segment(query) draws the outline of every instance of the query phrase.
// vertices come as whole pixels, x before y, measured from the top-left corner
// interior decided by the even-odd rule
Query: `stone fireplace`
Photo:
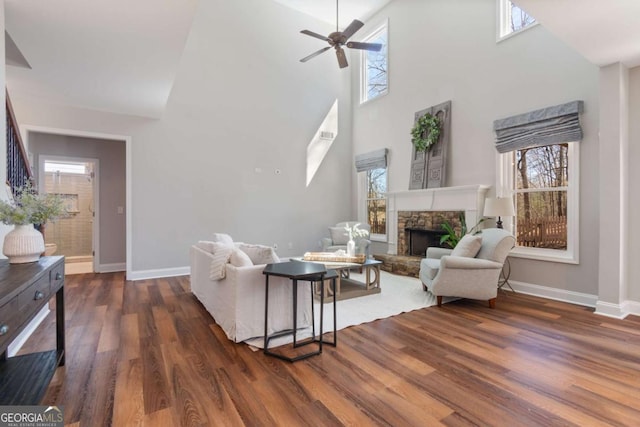
[[[464,213],[466,224],[470,227],[474,226],[482,216],[486,194],[490,187],[483,185],[464,186],[394,192],[387,193],[388,201],[388,255],[407,255],[411,252],[410,237],[413,241],[413,231],[426,230],[421,234],[434,234],[433,232],[442,230],[441,224],[447,221],[456,227],[460,226],[459,218],[460,212]],[[418,256],[425,256],[423,252]]]
[[[417,256],[424,257],[427,247],[434,246],[440,246],[440,238],[445,233],[442,228],[442,224],[447,223],[451,224],[456,230],[460,230],[461,224],[459,218],[465,211],[399,211],[397,215],[397,234],[398,238],[397,247],[397,255]]]

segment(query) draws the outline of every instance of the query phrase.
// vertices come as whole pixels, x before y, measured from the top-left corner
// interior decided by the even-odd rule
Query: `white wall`
[[[348,71],[338,69],[334,55],[328,53],[303,65],[297,60],[323,46],[320,41],[298,34],[303,27],[329,33],[329,26],[273,2],[255,0],[202,2],[199,6],[166,111],[162,119],[154,120],[47,104],[45,100],[16,93],[14,104],[21,124],[131,136],[131,159],[132,270],[140,277],[173,272],[188,265],[188,247],[196,240],[209,238],[213,232],[227,232],[240,241],[278,245],[280,255],[293,255],[317,248],[317,241],[327,233],[327,225],[348,218],[350,214],[352,160]],[[313,182],[306,188],[306,148],[336,98],[339,98],[339,134]]]
[[[580,266],[512,258],[512,280],[593,295],[598,293],[598,116],[598,69],[539,26],[499,43],[495,41],[496,0],[432,1],[405,0],[393,2],[375,16],[360,33],[364,35],[383,19],[389,17],[389,45],[390,90],[388,95],[361,106],[353,104],[354,154],[384,147],[390,147],[390,191],[408,190],[411,147],[409,131],[413,125],[414,112],[448,100],[452,101],[452,139],[449,147],[446,185],[496,184],[496,155],[492,125],[496,119],[574,100],[584,100],[585,110],[581,118],[584,134],[581,144]],[[354,73],[352,83],[352,99],[358,100],[358,75]]]
[[[635,67],[629,71],[629,162],[629,231],[628,235],[629,255],[628,293],[627,298],[632,301],[640,302],[640,263],[636,261],[640,259],[640,186],[636,185],[640,180],[640,170],[637,166],[640,162],[640,67]]]

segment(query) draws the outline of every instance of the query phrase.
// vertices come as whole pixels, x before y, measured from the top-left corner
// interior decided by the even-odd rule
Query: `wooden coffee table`
[[[373,259],[367,259],[363,264],[357,263],[322,261],[307,261],[320,264],[324,264],[327,269],[335,270],[338,274],[335,289],[335,295],[339,301],[341,294],[341,286],[345,283],[355,285],[362,289],[362,295],[380,293],[380,267],[383,262]],[[361,268],[365,276],[364,282],[350,278],[350,269]],[[326,302],[332,301],[334,294],[329,286],[324,286],[324,297]],[[302,257],[290,258],[295,261],[306,262]],[[320,290],[316,286],[315,291],[318,295]]]

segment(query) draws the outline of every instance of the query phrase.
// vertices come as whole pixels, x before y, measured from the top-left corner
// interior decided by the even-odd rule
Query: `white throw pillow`
[[[453,250],[451,256],[467,257],[472,258],[476,256],[480,250],[482,243],[482,239],[481,235],[473,235],[467,234],[461,239]]]
[[[216,242],[208,241],[198,241],[195,246],[205,251],[210,253],[214,253],[215,249],[214,248],[214,243]]]
[[[238,248],[234,248],[229,259],[229,263],[236,267],[240,267],[253,266],[253,263],[247,254]]]
[[[329,229],[333,245],[346,245],[349,240],[348,234],[344,227],[329,227]]]
[[[261,245],[257,245],[243,244],[239,247],[244,253],[248,255],[254,265],[267,264],[280,262],[279,258],[272,247]]]
[[[230,235],[222,233],[213,233],[213,240],[214,242],[218,242],[229,245],[233,245],[233,240]]]
[[[226,274],[225,266],[229,261],[230,258],[233,251],[233,247],[228,245],[217,242],[213,242],[213,246],[214,250],[212,253],[212,257],[210,267],[210,280],[220,280],[224,278]]]

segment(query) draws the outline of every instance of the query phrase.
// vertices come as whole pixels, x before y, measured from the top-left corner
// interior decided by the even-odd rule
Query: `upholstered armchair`
[[[334,226],[329,227],[330,238],[323,238],[321,242],[323,252],[334,252],[341,249],[346,251],[347,247],[347,243],[349,239],[345,229],[346,226],[352,227],[356,224],[361,224],[357,227],[362,230],[366,230],[370,236],[370,224],[360,223],[356,221],[339,222]],[[368,259],[369,253],[370,240],[366,237],[355,237],[354,241],[356,245],[355,252],[357,254],[365,254]]]
[[[423,284],[424,290],[433,293],[437,298],[437,305],[441,306],[443,296],[458,297],[482,300],[488,300],[490,308],[495,308],[499,276],[509,251],[514,247],[515,237],[503,229],[491,228],[483,230],[479,235],[465,235],[453,250],[431,247],[427,249],[426,258],[421,260],[419,276]]]

